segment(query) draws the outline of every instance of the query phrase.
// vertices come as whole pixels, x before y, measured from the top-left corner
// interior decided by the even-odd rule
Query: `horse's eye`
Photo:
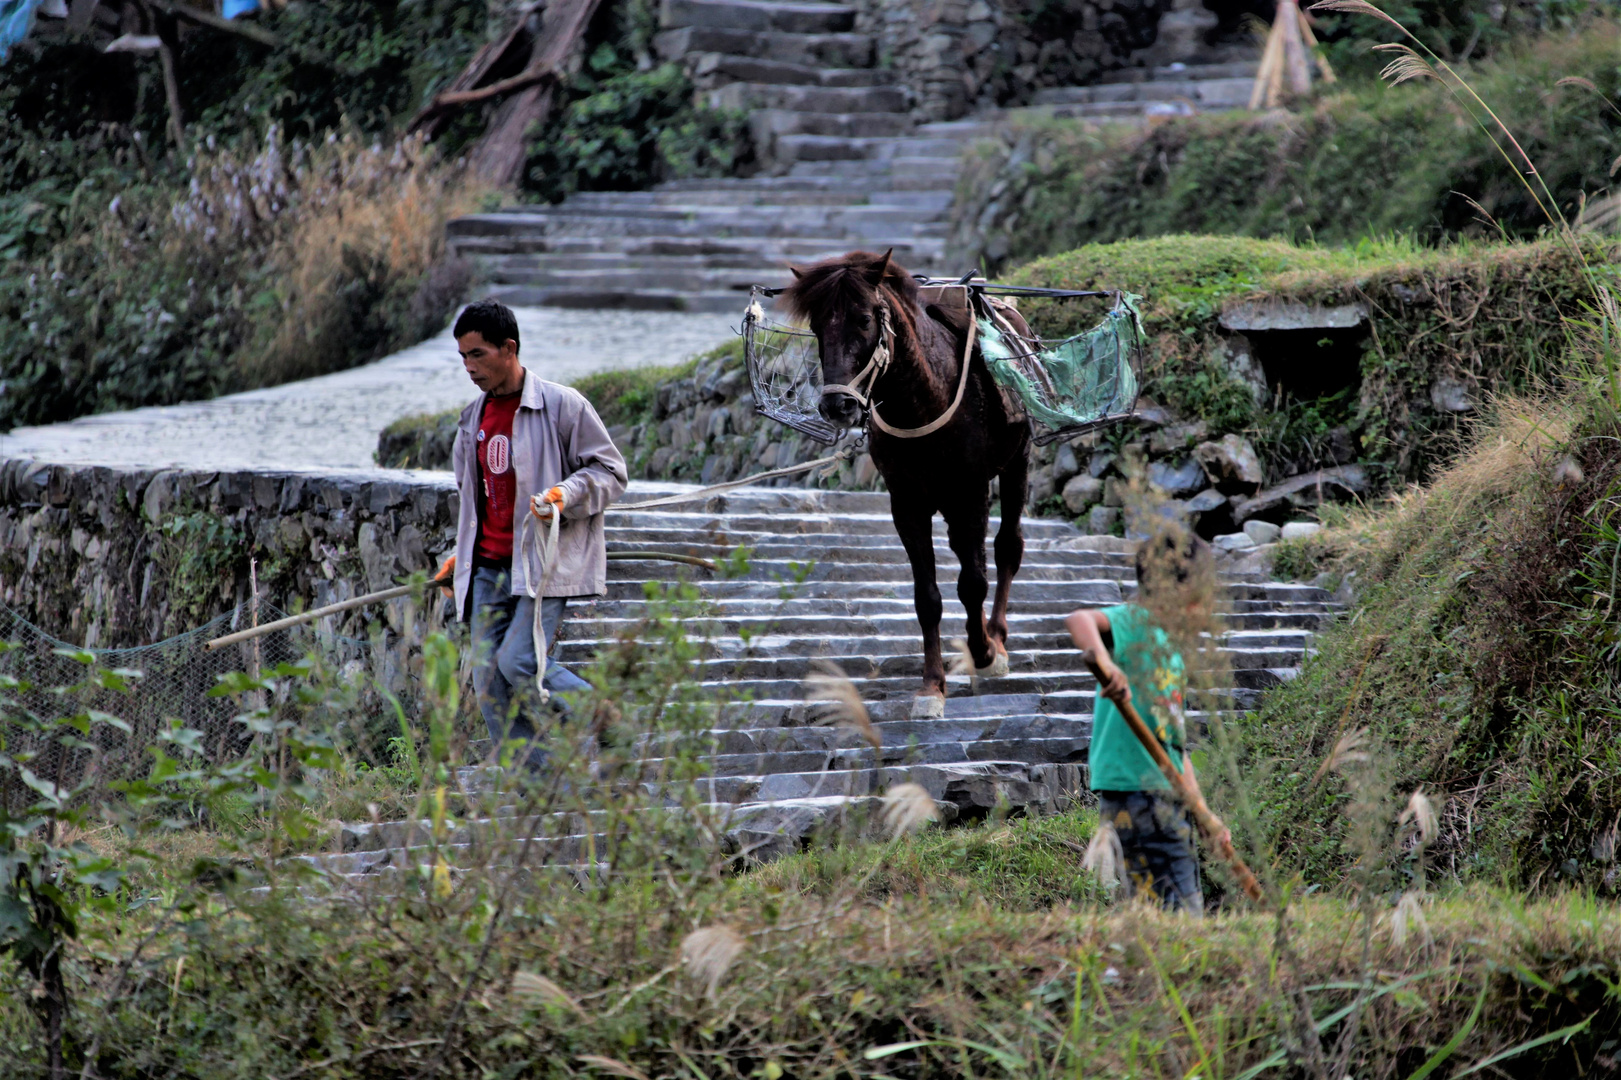
[[[859,328],[864,331],[870,327],[871,323],[870,315],[863,311],[857,313],[856,317]]]

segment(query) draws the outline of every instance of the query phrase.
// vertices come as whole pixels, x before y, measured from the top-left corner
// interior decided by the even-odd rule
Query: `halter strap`
[[[880,324],[878,341],[867,363],[849,384],[825,384],[821,390],[822,396],[842,392],[854,397],[863,408],[870,408],[869,395],[878,378],[887,370],[892,356],[893,332],[887,303],[880,308]],[[870,377],[865,393],[860,387]]]
[[[869,411],[870,419],[881,431],[894,437],[907,439],[923,437],[937,431],[952,419],[963,400],[976,336],[977,322],[970,307],[969,325],[962,356],[960,377],[954,400],[942,415],[928,424],[912,428],[895,428],[883,420],[874,406]]]

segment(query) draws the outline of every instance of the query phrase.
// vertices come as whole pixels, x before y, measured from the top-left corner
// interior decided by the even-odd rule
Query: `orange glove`
[[[564,507],[565,499],[563,489],[559,486],[555,486],[546,492],[542,498],[532,501],[531,511],[538,520],[549,523],[552,515],[555,513],[560,515]]]
[[[452,553],[443,563],[432,580],[433,584],[438,584],[443,595],[448,599],[454,599],[454,579],[456,564],[456,556]]]

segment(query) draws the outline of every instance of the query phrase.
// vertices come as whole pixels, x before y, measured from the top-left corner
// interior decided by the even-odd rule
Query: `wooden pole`
[[[1283,44],[1278,26],[1275,22],[1268,34],[1261,62],[1257,72],[1249,104],[1249,110],[1258,110],[1264,103],[1269,107],[1275,104],[1269,91],[1274,82],[1274,76],[1281,69]]]
[[[1301,14],[1295,0],[1278,0],[1276,25],[1282,28],[1284,65],[1290,94],[1299,98],[1309,94],[1311,86],[1310,71],[1300,30]]]
[[[1326,56],[1321,53],[1319,44],[1311,28],[1310,20],[1306,12],[1297,8],[1301,36],[1307,48],[1311,51],[1321,78],[1325,85],[1337,82],[1337,78]]]
[[[1264,894],[1259,882],[1236,851],[1228,835],[1226,825],[1209,807],[1198,790],[1187,783],[1186,779],[1173,763],[1163,746],[1137,713],[1129,698],[1129,690],[1127,700],[1116,704],[1128,725],[1154,761],[1178,798],[1190,811],[1206,839],[1229,865],[1246,895],[1256,902],[1264,901]],[[1082,652],[1082,660],[1092,672],[1101,687],[1106,678],[1096,657],[1089,649]]]
[[[212,650],[279,630],[309,622],[336,613],[409,595],[413,590],[413,586],[406,585],[367,594],[220,637],[209,641],[205,646],[205,650]]]

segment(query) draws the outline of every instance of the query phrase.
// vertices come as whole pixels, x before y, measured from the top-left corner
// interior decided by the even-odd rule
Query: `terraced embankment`
[[[661,549],[715,557],[746,544],[754,553],[746,576],[699,583],[712,611],[704,684],[727,702],[717,709],[708,761],[711,810],[736,848],[759,859],[794,848],[813,832],[868,810],[888,786],[910,780],[930,790],[947,818],[980,816],[998,807],[1040,814],[1065,807],[1083,787],[1095,686],[1060,623],[1077,606],[1117,603],[1133,594],[1130,548],[1116,538],[1085,536],[1068,524],[1047,520],[1026,521],[1027,554],[1012,593],[1009,676],[991,681],[953,677],[943,718],[919,720],[908,715],[922,665],[909,568],[889,518],[886,494],[745,488],[686,506],[639,510],[635,504],[679,487],[637,483],[608,517],[609,550]],[[1227,655],[1239,704],[1252,705],[1259,691],[1293,676],[1317,630],[1335,611],[1328,593],[1310,586],[1266,581],[1258,572],[1223,573]],[[615,561],[606,598],[575,607],[559,648],[564,662],[583,662],[644,614],[644,582],[669,580],[670,564]],[[346,825],[340,854],[311,857],[322,868],[344,875],[417,865],[425,853],[420,822]],[[816,658],[839,663],[860,688],[883,743],[876,751],[854,731],[819,724],[804,699],[803,682]],[[577,863],[588,849],[585,837],[560,828],[574,817],[558,815],[534,822],[552,860]],[[470,857],[486,857],[491,836],[511,843],[513,822],[462,822],[448,841]],[[956,562],[938,525],[935,558],[942,583],[954,579]],[[945,585],[945,638],[961,633],[963,611]],[[463,770],[461,780],[472,791],[490,783],[491,773],[477,766]],[[647,775],[656,775],[662,744],[643,740]],[[786,600],[783,586],[806,561],[814,565]]]

